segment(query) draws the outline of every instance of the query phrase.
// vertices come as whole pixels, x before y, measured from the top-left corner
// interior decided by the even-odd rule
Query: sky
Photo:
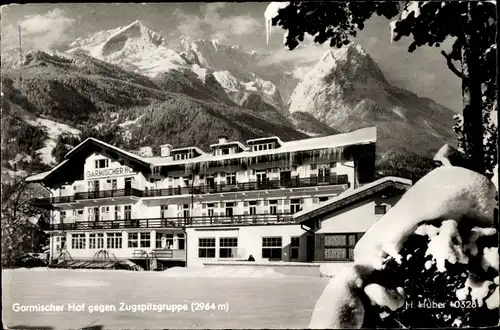
[[[314,45],[311,38],[305,40],[306,46],[290,51],[283,45],[283,29],[273,26],[270,42],[266,43],[264,12],[268,3],[245,3],[174,3],[152,4],[44,4],[12,5],[2,6],[1,41],[2,51],[19,48],[19,26],[21,26],[23,51],[34,49],[62,49],[79,37],[87,37],[102,30],[108,30],[127,25],[136,20],[140,20],[152,30],[163,35],[167,41],[174,41],[182,35],[188,35],[195,39],[202,38],[207,39],[216,38],[223,43],[240,45],[249,50],[272,52],[271,61],[279,62],[284,59],[293,59],[305,67],[314,65],[328,49],[328,45]],[[457,112],[461,112],[462,103],[460,81],[447,67],[439,48],[421,47],[411,54],[406,50],[411,40],[407,38],[391,44],[390,36],[389,21],[384,18],[373,16],[354,40],[361,45],[379,65],[389,82],[396,86],[407,89],[422,97],[427,97]],[[450,47],[451,42],[445,42],[442,47]]]

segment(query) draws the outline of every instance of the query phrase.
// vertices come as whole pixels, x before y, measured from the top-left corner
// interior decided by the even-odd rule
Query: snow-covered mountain
[[[167,48],[164,38],[159,34],[149,29],[141,21],[135,21],[127,26],[118,28],[111,30],[99,32],[88,38],[79,38],[70,44],[69,53],[81,51],[91,56],[122,67],[129,70],[149,76],[155,76],[159,73],[173,69],[179,69],[187,66],[188,62],[172,49]]]
[[[453,143],[456,137],[452,129],[454,112],[437,104],[430,99],[422,98],[408,91],[390,85],[373,59],[356,43],[342,48],[328,50],[312,70],[299,82],[289,101],[289,113],[304,112],[310,114],[322,122],[339,131],[346,131],[368,125],[377,125],[381,150],[385,151],[403,146],[410,151],[427,156],[445,143]]]
[[[185,77],[198,78],[204,85],[212,76],[218,82],[232,101],[240,106],[250,94],[258,95],[263,101],[281,112],[286,112],[284,103],[277,87],[272,81],[264,79],[248,68],[250,63],[254,63],[259,55],[257,52],[247,52],[238,46],[221,44],[218,40],[199,40],[195,41],[188,37],[179,38],[177,49],[172,49],[161,35],[151,30],[138,20],[129,25],[111,30],[99,32],[87,38],[79,38],[70,44],[69,53],[83,52],[91,56],[153,78],[159,75],[174,70],[182,72]],[[194,72],[196,76],[191,75],[190,72]]]

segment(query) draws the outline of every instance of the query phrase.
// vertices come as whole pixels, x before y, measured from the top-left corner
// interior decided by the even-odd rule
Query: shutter
[[[315,237],[315,261],[324,261],[325,245],[324,247],[325,238],[324,234],[316,234]]]
[[[283,200],[281,199],[278,200],[278,205],[283,205]]]
[[[220,203],[216,202],[214,204],[214,209],[219,208],[219,204]]]
[[[202,203],[202,208],[205,209],[207,208],[207,204],[206,203]]]
[[[264,206],[268,206],[269,205],[269,201],[268,200],[264,200]]]
[[[290,205],[290,200],[289,199],[285,199],[284,201],[284,205]]]

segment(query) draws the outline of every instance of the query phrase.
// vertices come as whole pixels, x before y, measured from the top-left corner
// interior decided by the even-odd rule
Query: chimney
[[[171,153],[172,145],[168,144],[165,144],[160,146],[160,156],[163,157],[169,157]]]
[[[218,139],[218,144],[224,144],[228,142],[228,140],[227,136],[219,136]]]

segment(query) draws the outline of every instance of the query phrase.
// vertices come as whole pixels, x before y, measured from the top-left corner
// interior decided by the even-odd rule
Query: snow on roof
[[[228,142],[222,143],[211,144],[209,147],[212,149],[216,147],[226,146],[228,145],[232,145],[236,144],[237,145],[243,150],[247,149],[246,148],[241,142],[237,141],[232,141]]]
[[[199,162],[220,161],[261,156],[303,151],[339,148],[355,145],[376,143],[376,127],[367,127],[351,132],[326,136],[286,142],[283,142],[281,147],[275,149],[271,149],[258,151],[244,151],[236,154],[222,155],[216,155],[206,154],[192,159],[178,160],[174,161],[168,160],[163,157],[156,157],[146,158],[145,160],[156,166],[181,165],[193,164]]]
[[[247,140],[247,144],[251,144],[255,142],[258,142],[268,140],[277,140],[280,144],[284,144],[283,143],[279,137],[275,136],[270,136],[272,137],[266,137],[253,139]]]
[[[191,147],[187,147],[172,149],[171,152],[176,153],[174,152],[178,152],[194,150],[200,154],[201,155],[207,154],[206,153],[197,147],[193,147],[195,146]]]
[[[413,184],[411,180],[398,177],[388,176],[364,185],[358,188],[354,189],[349,189],[337,196],[332,199],[315,206],[310,207],[306,208],[301,211],[294,214],[294,219],[300,218],[309,213],[313,211],[319,210],[328,206],[336,203],[342,200],[355,195],[369,190],[375,187],[383,184],[388,182],[392,182],[399,183],[410,186]]]
[[[30,182],[36,182],[44,179],[51,171],[47,171],[45,172],[40,173],[27,177],[25,180],[25,181]]]
[[[368,144],[376,142],[376,127],[369,127],[346,133],[286,142],[283,142],[280,148],[257,151],[251,151],[244,147],[244,145],[238,142],[243,148],[244,151],[239,153],[226,155],[216,155],[208,154],[196,147],[190,147],[171,150],[176,151],[193,149],[198,151],[201,155],[195,158],[180,160],[173,160],[168,157],[143,157],[91,137],[88,138],[76,146],[65,155],[65,159],[51,170],[47,172],[37,174],[26,179],[31,182],[37,181],[41,181],[56,170],[66,162],[73,153],[88,141],[92,141],[136,160],[140,162],[155,166],[183,165],[192,164],[200,162],[220,161],[286,153],[314,150],[329,149],[346,147],[352,145]]]
[[[124,150],[115,146],[109,144],[97,139],[90,137],[89,137],[71,150],[65,155],[65,158],[67,158],[77,149],[88,141],[93,141],[104,146],[135,159],[141,162],[147,163],[146,159],[135,154]]]
[[[26,178],[25,181],[30,182],[38,182],[43,180],[49,175],[54,172],[60,167],[67,162],[67,159],[65,159],[53,168],[51,170],[33,175]]]

